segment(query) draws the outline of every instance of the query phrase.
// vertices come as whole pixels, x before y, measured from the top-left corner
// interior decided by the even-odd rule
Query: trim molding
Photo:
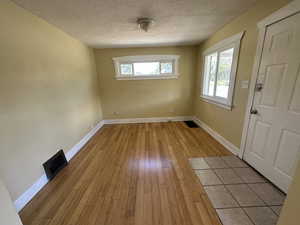
[[[214,130],[202,121],[196,117],[193,118],[193,119],[195,123],[196,123],[203,129],[208,133],[221,144],[227,149],[235,155],[238,155],[240,150],[239,148],[230,142]]]
[[[25,207],[25,206],[40,190],[48,183],[48,179],[44,173],[37,181],[20,196],[14,201],[14,205],[18,213],[19,212]]]
[[[161,122],[178,121],[193,120],[193,117],[191,116],[179,116],[175,117],[162,117],[144,118],[137,118],[119,119],[114,119],[104,120],[104,124],[118,124],[135,123],[146,123]]]
[[[14,201],[15,209],[16,207],[17,212],[21,211],[24,207],[48,182],[48,179],[44,173],[37,181],[20,196]],[[104,124],[104,121],[102,120],[87,134],[76,144],[66,153],[66,157],[69,162],[95,134]]]
[[[245,34],[245,30],[239,33],[230,37],[219,42],[213,46],[205,50],[202,54],[203,60],[202,65],[203,67],[199,75],[200,77],[199,82],[200,80],[201,93],[200,98],[207,101],[206,102],[214,104],[220,106],[229,110],[232,110],[233,104],[233,95],[234,93],[236,76],[238,65],[240,50],[241,40]],[[218,68],[220,52],[230,48],[234,49],[231,69],[228,93],[228,98],[223,98],[215,96],[210,96],[204,95],[206,79],[205,75],[207,71],[206,61],[207,56],[212,53],[217,52],[218,57],[217,64],[217,68]],[[218,71],[215,72],[218,73]]]
[[[129,56],[117,57],[112,58],[114,64],[116,76],[114,77],[118,80],[136,80],[157,79],[177,79],[179,75],[179,69],[178,65],[179,63],[180,55],[137,55],[133,56]],[[134,67],[133,68],[133,63],[140,62],[152,62],[154,61],[158,61],[159,63],[166,62],[172,62],[173,66],[173,70],[171,74],[161,74],[159,71],[159,74],[154,75],[152,74],[140,76],[135,76]],[[122,63],[128,64],[132,64],[132,68],[133,70],[131,74],[126,75],[122,75],[121,73],[120,66]]]
[[[104,121],[102,120],[86,135],[74,146],[66,153],[66,158],[69,162],[81,149],[95,134],[104,124]]]
[[[154,75],[144,76],[115,76],[116,80],[162,80],[173,79],[177,79],[179,78],[179,74],[176,74],[172,75],[158,75],[152,76]]]
[[[294,0],[285,6],[276,11],[259,22],[258,21],[257,27],[260,29],[272,24],[279,21],[280,20],[290,16],[294,14],[299,13],[300,9],[300,1],[298,0]]]
[[[104,124],[115,124],[138,123],[147,123],[160,122],[179,121],[192,120],[195,122],[208,133],[231,152],[236,155],[239,153],[239,148],[234,145],[219,134],[203,122],[197,118],[192,116],[179,116],[175,117],[164,117],[142,118],[115,119],[103,120],[100,122],[87,134],[76,144],[66,153],[66,157],[69,162],[84,146],[96,133],[97,131],[101,129]],[[40,178],[17,199],[13,202],[17,211],[17,212],[21,211],[28,202],[48,183],[48,179],[44,173]]]
[[[225,104],[215,101],[212,97],[212,99],[208,98],[210,97],[208,96],[201,95],[200,97],[202,101],[212,104],[213,104],[226,109],[228,110],[232,110],[232,107],[234,106]]]
[[[225,39],[220,41],[211,47],[207,48],[202,54],[204,56],[220,49],[221,49],[225,46],[232,44],[236,42],[240,42],[240,41],[244,35],[245,31],[243,31],[239,33]]]
[[[66,153],[66,159],[69,161],[79,152],[90,139],[94,136],[97,131],[101,129],[104,124],[113,124],[136,123],[142,123],[149,122],[147,123],[156,122],[181,121],[187,120],[191,120],[194,118],[191,116],[179,116],[177,117],[166,117],[144,118],[122,119],[121,119],[102,120],[87,134],[76,144]],[[20,212],[29,201],[48,183],[48,179],[44,173],[39,179],[35,182],[22,194],[14,201],[14,205],[18,213],[19,212]]]
[[[136,55],[116,57],[112,58],[114,60],[112,61],[127,62],[143,62],[147,61],[162,60],[170,60],[179,59],[180,57],[180,55],[171,55],[173,54],[167,55],[159,55],[161,54],[153,55],[149,55],[145,54],[147,55]]]

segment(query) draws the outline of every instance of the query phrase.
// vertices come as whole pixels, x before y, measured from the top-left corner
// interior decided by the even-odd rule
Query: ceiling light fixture
[[[138,28],[146,32],[148,31],[150,27],[154,22],[154,20],[150,18],[138,18],[136,22],[137,22]]]

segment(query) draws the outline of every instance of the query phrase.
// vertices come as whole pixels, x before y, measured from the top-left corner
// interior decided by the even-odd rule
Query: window
[[[116,78],[119,80],[127,80],[134,79],[132,80],[145,79],[168,79],[177,78],[179,74],[178,73],[178,65],[179,55],[142,55],[140,56],[129,56],[113,58],[116,74]]]
[[[208,49],[203,53],[204,59],[204,67],[202,85],[202,92],[201,96],[204,100],[221,106],[230,109],[232,108],[232,99],[234,87],[237,64],[239,51],[240,41],[244,33],[243,32],[218,43],[214,46]]]

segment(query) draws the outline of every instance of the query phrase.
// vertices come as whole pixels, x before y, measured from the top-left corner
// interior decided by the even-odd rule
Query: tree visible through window
[[[234,50],[235,49],[231,48],[221,52],[216,52],[210,55],[205,57],[205,61],[206,68],[205,73],[205,77],[204,94],[210,96],[215,96],[223,98],[227,98],[228,96],[229,87],[231,70],[232,66],[232,62]]]
[[[161,65],[161,73],[164,74],[172,74],[173,72],[173,63],[171,62],[163,62],[159,65]]]
[[[215,95],[219,97],[226,98],[228,97],[229,86],[231,69],[232,67],[232,62],[234,50],[232,47],[231,49],[230,49],[220,52],[218,69],[216,87],[216,91]]]
[[[121,64],[120,67],[122,75],[123,74],[127,74],[128,75],[133,73],[133,71],[132,64]]]
[[[212,50],[207,50],[204,54],[204,67],[203,78],[202,97],[210,101],[221,104],[227,106],[231,108],[232,102],[232,97],[234,85],[239,46],[240,44],[240,39],[242,38],[243,32],[239,34],[232,37],[215,45],[219,47],[212,46]]]
[[[135,79],[144,78],[151,79],[152,76],[154,79],[162,77],[165,79],[174,78],[178,77],[178,62],[179,56],[175,55],[146,55],[142,56],[127,56],[123,57],[113,58],[114,61],[118,79]]]

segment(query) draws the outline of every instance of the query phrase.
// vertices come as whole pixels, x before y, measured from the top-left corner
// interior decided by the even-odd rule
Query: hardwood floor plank
[[[49,183],[38,194],[20,213],[24,225],[36,225],[40,224],[55,225],[172,225],[220,225],[219,220],[198,179],[189,164],[188,158],[197,157],[227,155],[232,154],[200,128],[189,128],[182,122],[169,122],[167,123],[123,124],[117,125],[105,125],[70,162],[68,166]]]

